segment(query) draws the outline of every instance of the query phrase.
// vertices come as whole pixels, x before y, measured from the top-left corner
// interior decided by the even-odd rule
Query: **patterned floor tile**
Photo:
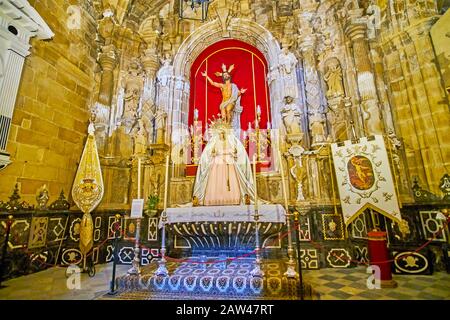
[[[411,299],[411,295],[408,295],[404,293],[400,292],[389,292],[382,295],[385,297],[389,297],[394,298],[400,300],[407,300]]]
[[[363,278],[355,276],[351,275],[347,275],[342,279],[353,281],[359,281]]]
[[[402,284],[402,288],[405,288],[417,290],[423,290],[427,288],[427,286],[418,285],[417,283],[411,282],[404,282],[406,283]]]
[[[339,289],[339,291],[342,291],[346,293],[351,294],[351,295],[356,296],[362,292],[364,291],[364,290],[348,286],[346,286],[344,287]]]
[[[314,290],[315,290],[321,293],[328,294],[328,293],[336,290],[336,289],[325,286],[321,286],[313,285]]]
[[[339,283],[335,282],[331,282],[327,284],[327,286],[332,288],[339,289],[345,286],[346,285]]]
[[[375,290],[368,290],[359,294],[358,295],[358,296],[366,298],[370,300],[378,300],[382,299],[382,295],[377,292],[381,290],[379,290],[373,289]]]
[[[335,280],[339,282],[339,284],[345,285],[349,285],[354,283],[354,281],[352,281],[344,279],[338,279],[340,280]]]
[[[352,297],[354,295],[350,294],[337,290],[336,290],[328,293],[328,295],[332,296],[336,299],[341,300],[346,300]]]
[[[332,275],[334,276],[328,275],[323,275],[325,276],[321,276],[320,279],[329,281],[337,279],[336,278],[336,276]]]
[[[450,291],[449,289],[445,290],[440,289],[436,288],[427,288],[422,291],[422,292],[426,293],[430,293],[436,295],[440,297],[446,297],[450,299],[449,294],[450,296]]]
[[[421,299],[428,300],[442,300],[445,298],[442,296],[436,295],[429,293],[421,292],[417,297]]]

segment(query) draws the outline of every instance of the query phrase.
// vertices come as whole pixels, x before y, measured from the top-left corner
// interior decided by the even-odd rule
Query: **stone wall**
[[[12,164],[0,172],[0,199],[7,199],[17,182],[24,200],[32,202],[39,187],[46,183],[49,189],[51,201],[55,200],[62,188],[69,195],[86,135],[91,91],[94,83],[94,73],[96,53],[95,40],[95,21],[84,8],[78,7],[81,18],[79,28],[68,20],[74,17],[68,9],[72,2],[62,0],[36,1],[29,2],[48,24],[55,34],[54,38],[49,41],[31,40],[31,53],[26,59],[23,70],[21,82],[16,102],[7,149],[11,156]]]
[[[384,56],[386,78],[389,84],[394,121],[397,133],[403,140],[410,177],[417,177],[424,187],[434,193],[439,194],[438,182],[448,169],[450,158],[450,145],[445,136],[448,131],[450,119],[449,104],[437,63],[437,60],[431,39],[430,30],[437,19],[433,16],[417,20],[412,24],[404,28],[393,29],[388,32],[388,28],[382,30],[382,44]]]

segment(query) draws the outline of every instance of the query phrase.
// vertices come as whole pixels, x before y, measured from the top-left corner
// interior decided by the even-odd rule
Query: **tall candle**
[[[256,154],[254,154],[253,157],[253,174],[254,178],[255,196],[255,201],[254,199],[255,205],[255,210],[259,209],[258,208],[258,194],[257,187],[256,170]]]
[[[278,149],[278,157],[280,168],[281,177],[282,181],[282,190],[285,203],[285,207],[287,211],[288,209],[288,202],[286,192],[285,181],[283,165],[282,161],[281,150],[281,145],[280,140],[279,138]]]
[[[139,156],[138,160],[138,164],[137,181],[137,189],[138,187],[137,194],[137,198],[140,199],[141,199],[141,159]]]
[[[165,185],[164,202],[164,210],[168,209],[167,208],[168,202],[168,192],[169,174],[169,155],[167,155],[166,158],[166,166],[165,181]]]

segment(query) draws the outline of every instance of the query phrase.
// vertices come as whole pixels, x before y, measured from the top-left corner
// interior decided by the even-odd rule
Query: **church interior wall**
[[[51,200],[56,199],[63,188],[66,193],[70,191],[86,134],[86,127],[89,117],[89,107],[94,83],[96,63],[95,22],[88,7],[80,7],[76,14],[81,16],[83,24],[72,26],[66,11],[70,4],[66,1],[53,1],[49,2],[33,1],[34,6],[55,33],[52,41],[31,40],[31,54],[25,61],[10,132],[7,150],[11,155],[12,163],[1,172],[0,198],[6,199],[17,182],[20,186],[23,197],[28,201],[35,201],[36,191],[45,183],[51,191]]]

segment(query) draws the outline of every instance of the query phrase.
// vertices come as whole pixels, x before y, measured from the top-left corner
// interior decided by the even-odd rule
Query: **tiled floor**
[[[432,300],[443,299],[450,300],[450,274],[439,272],[429,276],[394,275],[394,280],[398,282],[398,287],[394,289],[367,289],[366,282],[369,274],[365,273],[365,267],[346,269],[325,269],[304,271],[304,278],[320,295],[320,300],[367,300],[428,299]],[[95,299],[109,291],[110,281],[112,273],[112,264],[107,265],[97,265],[97,273],[93,278],[89,278],[87,274],[81,274],[80,289],[71,290],[67,288],[67,279],[65,275],[66,268],[53,268],[37,273],[9,280],[3,283],[6,287],[0,289],[0,299]],[[117,266],[117,276],[125,274],[129,266]]]
[[[85,273],[81,273],[79,289],[68,289],[67,282],[70,285],[75,282],[70,279],[66,278],[66,268],[58,267],[49,269],[36,273],[12,279],[2,283],[5,287],[0,289],[0,300],[12,299],[23,300],[39,299],[50,300],[92,300],[109,291],[112,274],[112,264],[106,264],[102,265],[96,265],[96,275],[91,278]],[[116,276],[124,275],[130,266],[126,265],[118,265],[116,271]]]
[[[310,270],[304,271],[305,279],[321,295],[320,300],[413,300],[417,299],[430,300],[450,300],[450,274],[443,272],[437,272],[432,275],[393,275],[393,279],[398,283],[398,288],[368,289],[367,284],[368,275],[363,267],[357,267],[359,268]]]

